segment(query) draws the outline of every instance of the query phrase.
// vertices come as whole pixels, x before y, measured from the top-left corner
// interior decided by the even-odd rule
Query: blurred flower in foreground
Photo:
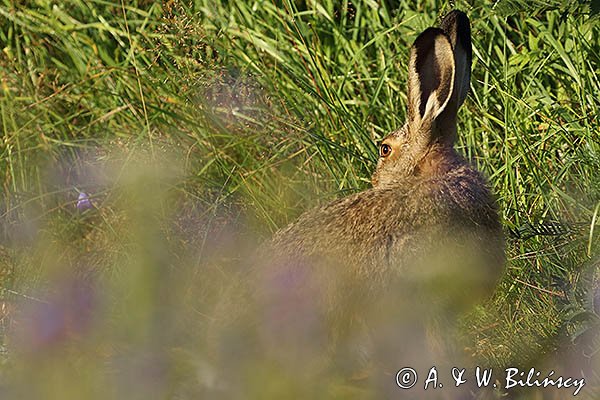
[[[78,210],[83,211],[89,209],[93,207],[92,203],[88,195],[84,192],[80,192],[78,198],[78,200],[76,206]]]
[[[41,350],[66,343],[75,339],[81,339],[90,333],[93,320],[97,317],[98,309],[97,293],[93,284],[80,278],[72,278],[59,283],[56,288],[56,293],[48,301],[38,300],[25,306],[19,319],[14,337],[16,343],[21,349],[31,354]]]

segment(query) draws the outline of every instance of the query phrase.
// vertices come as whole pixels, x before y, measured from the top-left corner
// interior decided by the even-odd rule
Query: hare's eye
[[[392,147],[390,145],[386,144],[382,144],[380,147],[380,156],[382,157],[386,157],[390,155],[392,151]]]

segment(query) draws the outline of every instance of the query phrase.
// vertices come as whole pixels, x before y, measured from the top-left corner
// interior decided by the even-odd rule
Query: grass
[[[407,49],[419,33],[452,8],[449,3],[382,1],[178,1],[0,1],[0,180],[2,184],[0,247],[2,309],[5,345],[25,354],[23,366],[7,356],[4,377],[18,376],[19,367],[49,378],[31,388],[16,384],[11,390],[49,391],[62,399],[88,394],[109,381],[116,382],[115,393],[126,391],[126,382],[98,373],[97,356],[134,374],[161,359],[174,382],[196,370],[190,325],[202,331],[209,306],[240,255],[314,205],[367,188],[376,159],[376,142],[404,123]],[[579,345],[598,349],[598,301],[593,302],[596,270],[600,261],[598,225],[600,210],[600,49],[598,17],[590,16],[585,2],[563,9],[559,3],[513,11],[514,1],[500,2],[500,6],[457,1],[455,7],[469,12],[473,31],[474,56],[471,92],[459,116],[459,149],[487,175],[499,202],[507,234],[509,264],[493,298],[464,320],[473,342],[472,352],[486,365],[528,364],[555,352],[567,340]],[[67,356],[80,364],[81,385],[66,384],[72,367],[51,368],[55,346],[73,351]],[[31,315],[53,311],[65,323],[51,329]],[[81,213],[76,207],[79,192],[90,194],[94,207]],[[92,281],[96,291],[88,300],[77,288]],[[151,348],[169,349],[149,361],[141,355]],[[164,378],[158,393],[177,393]],[[71,305],[84,302],[98,318]],[[23,345],[8,333],[23,332]],[[135,361],[121,361],[123,353]]]

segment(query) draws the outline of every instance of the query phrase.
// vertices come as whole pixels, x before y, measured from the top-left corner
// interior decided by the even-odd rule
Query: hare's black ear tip
[[[453,25],[457,26],[460,30],[460,28],[467,28],[470,26],[470,22],[468,16],[463,12],[459,10],[453,10],[447,14],[442,20],[440,25],[442,29]]]
[[[471,31],[469,19],[465,13],[459,10],[453,10],[443,18],[440,24],[440,28],[450,37],[453,44],[460,43],[470,58],[471,52]]]
[[[465,13],[459,10],[453,10],[445,16],[442,20],[440,24],[440,28],[446,32],[451,38],[455,34],[459,37],[470,38],[471,31],[470,28],[470,23],[469,19]]]

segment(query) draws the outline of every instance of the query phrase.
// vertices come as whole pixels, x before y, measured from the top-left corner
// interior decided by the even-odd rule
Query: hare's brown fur
[[[471,54],[469,19],[461,12],[453,11],[442,22],[443,29],[430,28],[421,34],[411,49],[409,65],[407,122],[403,127],[387,136],[381,144],[388,146],[389,154],[382,154],[372,178],[373,188],[333,202],[304,214],[294,223],[276,234],[270,246],[273,252],[297,258],[311,258],[313,263],[335,260],[345,276],[355,280],[356,285],[378,290],[380,281],[388,281],[396,274],[411,274],[406,269],[423,254],[428,254],[451,242],[463,242],[480,258],[479,267],[485,271],[464,270],[464,274],[475,273],[487,274],[491,282],[499,275],[503,261],[503,240],[496,205],[485,180],[453,147],[456,136],[456,115],[469,89]]]
[[[409,64],[407,124],[384,139],[381,155],[372,179],[373,187],[360,193],[337,200],[304,214],[294,223],[279,231],[263,249],[261,262],[243,275],[244,283],[234,286],[225,297],[236,298],[239,303],[247,303],[246,292],[257,310],[268,308],[288,298],[289,291],[313,299],[334,343],[344,341],[343,335],[353,340],[353,332],[364,325],[373,304],[389,304],[376,300],[396,292],[409,304],[424,305],[454,301],[453,283],[459,281],[458,290],[474,298],[491,293],[491,288],[502,270],[504,255],[502,231],[494,199],[483,176],[453,149],[456,133],[456,115],[469,87],[471,56],[469,19],[456,10],[444,19],[441,29],[429,28],[419,36],[412,47]],[[263,322],[243,313],[243,307],[224,307],[217,311],[261,331]],[[270,289],[271,276],[292,276],[281,291]],[[293,309],[290,318],[282,320],[283,331],[266,337],[280,339],[287,324],[295,326]],[[408,293],[414,284],[426,287],[413,300]],[[442,289],[427,286],[427,281],[442,276]],[[232,323],[230,331],[237,330],[240,324]]]
[[[271,243],[274,248],[290,256],[334,255],[345,258],[349,268],[356,268],[357,278],[371,279],[384,278],[386,273],[401,273],[402,265],[401,259],[410,258],[410,254],[421,251],[424,240],[458,229],[477,232],[487,240],[495,237],[497,243],[489,245],[491,254],[496,253],[496,257],[502,253],[501,230],[494,201],[482,176],[455,154],[443,156],[442,160],[432,160],[423,166],[430,169],[425,177],[415,176],[411,179],[398,184],[372,188],[352,196],[340,199],[302,215],[295,223],[278,232]]]

